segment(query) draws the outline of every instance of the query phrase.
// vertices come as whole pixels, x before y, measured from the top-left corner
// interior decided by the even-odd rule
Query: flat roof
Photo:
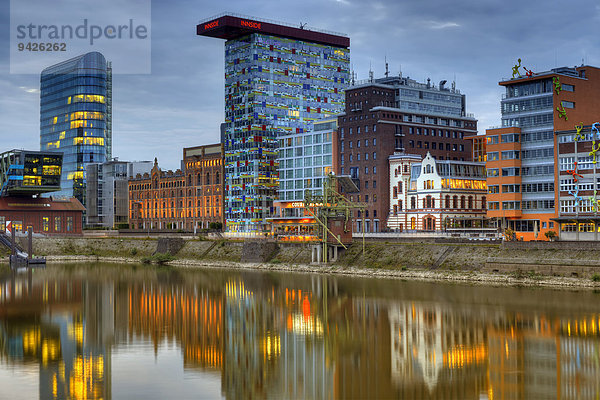
[[[300,40],[338,47],[347,48],[350,46],[350,38],[341,34],[330,33],[288,26],[282,24],[261,20],[228,14],[215,17],[202,22],[197,25],[197,35],[212,37],[228,40],[235,39],[254,33],[260,33]]]

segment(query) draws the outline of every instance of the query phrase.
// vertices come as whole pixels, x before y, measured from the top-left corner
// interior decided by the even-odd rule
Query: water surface
[[[162,399],[169,398],[220,399],[363,399],[367,398],[442,399],[597,399],[600,393],[600,294],[590,291],[566,291],[532,288],[505,288],[316,275],[211,269],[191,270],[120,265],[87,264],[83,265],[52,266],[29,273],[0,272],[0,398],[87,399]]]

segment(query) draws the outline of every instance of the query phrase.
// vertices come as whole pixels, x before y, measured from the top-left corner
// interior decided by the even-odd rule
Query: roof
[[[236,39],[254,33],[263,33],[269,35],[277,36],[334,46],[336,47],[347,48],[350,46],[350,38],[341,34],[321,32],[307,29],[288,26],[278,23],[273,23],[248,17],[236,16],[229,14],[225,15],[214,17],[202,22],[197,25],[197,35],[205,36],[229,40]]]
[[[50,198],[9,197],[0,197],[0,210],[5,211],[44,211],[42,210],[51,211],[77,211],[81,212],[85,211],[85,208],[79,200],[75,198],[71,198],[63,200],[54,200]]]

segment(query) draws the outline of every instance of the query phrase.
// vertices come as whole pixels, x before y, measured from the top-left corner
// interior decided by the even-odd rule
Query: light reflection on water
[[[213,269],[190,271],[146,267],[87,265],[49,268],[15,276],[7,272],[0,279],[0,397],[74,399],[113,398],[340,399],[352,398],[485,399],[527,399],[531,398],[592,399],[600,394],[600,295],[590,291],[573,292],[523,288],[499,288],[310,275],[264,273]]]

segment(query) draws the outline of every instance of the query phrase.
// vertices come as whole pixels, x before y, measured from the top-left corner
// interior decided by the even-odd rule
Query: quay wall
[[[499,244],[471,243],[395,242],[369,241],[365,243],[364,252],[362,242],[357,241],[347,249],[340,252],[339,259],[331,265],[342,268],[355,267],[376,270],[392,270],[421,269],[447,271],[466,271],[520,275],[544,275],[574,277],[591,277],[600,274],[600,245],[588,242],[507,242]],[[120,258],[136,261],[166,249],[175,252],[174,257],[179,260],[196,260],[238,263],[247,261],[262,262],[256,258],[258,253],[256,245],[249,246],[242,241],[186,239],[176,245],[165,243],[164,239],[120,237],[34,238],[34,256],[94,256],[100,258]],[[307,265],[311,263],[311,244],[271,244],[261,250],[265,255],[262,261],[270,264]],[[0,256],[5,263],[9,251],[0,248]]]

